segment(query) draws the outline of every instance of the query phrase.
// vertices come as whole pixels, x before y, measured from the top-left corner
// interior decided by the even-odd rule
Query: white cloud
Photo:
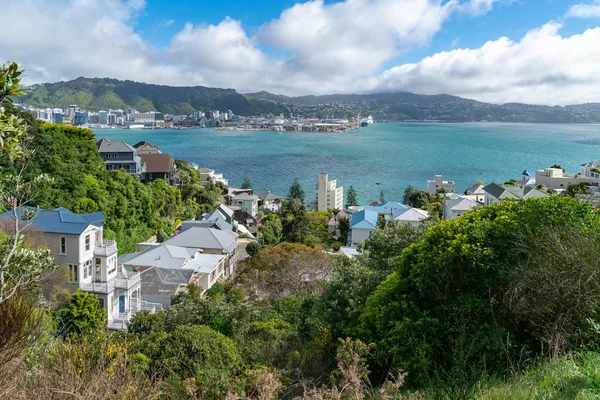
[[[166,28],[174,24],[175,22],[175,20],[173,19],[167,19],[169,20],[164,20],[160,22],[157,26],[159,28]]]
[[[459,49],[448,52],[442,52],[426,58],[415,64],[407,64],[389,69],[381,75],[378,88],[386,90],[405,90],[420,93],[448,93],[497,103],[511,101],[550,104],[570,104],[596,101],[600,100],[600,77],[597,73],[597,67],[600,63],[600,52],[598,48],[600,41],[600,28],[590,29],[579,35],[564,38],[559,34],[560,24],[550,22],[538,29],[530,31],[517,43],[505,37],[485,43],[482,47],[474,49]]]
[[[20,62],[25,66],[29,82],[50,82],[78,77],[109,77],[172,85],[199,85],[235,88],[242,92],[261,90],[290,94],[390,91],[406,90],[421,93],[448,93],[496,102],[517,101],[558,104],[600,100],[600,80],[596,73],[600,60],[600,27],[569,37],[559,35],[561,25],[552,22],[528,33],[518,41],[503,37],[472,49],[455,49],[433,55],[413,64],[400,65],[382,72],[382,66],[403,53],[427,44],[454,12],[469,16],[482,14],[490,10],[498,0],[347,0],[331,4],[316,0],[300,3],[282,12],[279,18],[266,23],[254,37],[249,37],[240,21],[228,18],[215,25],[186,23],[165,48],[158,48],[145,41],[135,28],[136,17],[145,7],[145,0],[5,0],[0,28],[0,56]],[[273,53],[263,51],[265,43],[275,49]]]
[[[591,18],[600,17],[600,0],[595,0],[590,3],[583,3],[577,4],[570,6],[567,12],[566,16],[568,17]]]

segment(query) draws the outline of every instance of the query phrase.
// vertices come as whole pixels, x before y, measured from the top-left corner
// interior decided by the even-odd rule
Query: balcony
[[[79,286],[82,291],[107,294],[114,291],[115,287],[115,280],[112,280],[108,282],[98,282],[84,283],[80,282]]]
[[[128,279],[114,279],[116,289],[123,289],[128,290],[133,287],[140,282],[140,273],[138,272],[127,272],[128,276]]]
[[[117,253],[117,249],[116,242],[113,240],[105,240],[102,242],[97,242],[94,251],[94,255],[99,256],[104,256],[104,257],[112,255],[116,253]]]

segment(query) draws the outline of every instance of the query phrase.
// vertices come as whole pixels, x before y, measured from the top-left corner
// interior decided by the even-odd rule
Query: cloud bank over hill
[[[499,37],[476,48],[458,48],[429,55],[416,62],[391,66],[388,64],[415,50],[425,48],[451,17],[457,15],[466,20],[481,18],[503,0],[346,0],[330,4],[320,0],[299,3],[282,11],[276,19],[264,22],[254,35],[249,35],[241,21],[226,17],[218,24],[187,23],[171,37],[167,46],[158,46],[146,40],[136,25],[137,18],[147,7],[143,0],[9,0],[3,7],[3,22],[0,26],[0,54],[4,58],[20,62],[26,67],[29,83],[68,80],[79,76],[116,78],[171,85],[198,85],[234,88],[243,92],[263,90],[291,95],[310,94],[391,91],[408,91],[427,94],[448,93],[490,102],[514,101],[545,104],[563,104],[600,101],[600,75],[596,73],[600,58],[600,28],[588,29],[570,36],[561,35],[562,22],[550,21],[519,38]],[[563,18],[590,18],[600,15],[600,0],[589,3],[572,4]],[[173,20],[163,20],[162,26],[173,26]]]

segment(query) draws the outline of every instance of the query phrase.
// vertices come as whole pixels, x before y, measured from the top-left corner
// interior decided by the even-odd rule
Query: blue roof
[[[405,212],[411,209],[411,207],[397,202],[389,201],[382,204],[371,206],[365,206],[365,209],[371,210],[380,213],[390,214],[395,218],[399,216]]]
[[[105,220],[101,212],[86,214],[76,214],[62,207],[54,210],[40,210],[32,221],[32,229],[43,232],[51,233],[74,234],[81,234],[91,225],[98,227],[102,226]],[[23,212],[24,208],[17,208],[17,216],[23,219]],[[8,212],[1,215],[4,217],[13,217],[12,212]]]
[[[376,229],[378,221],[378,212],[370,209],[364,209],[351,215],[351,229]]]

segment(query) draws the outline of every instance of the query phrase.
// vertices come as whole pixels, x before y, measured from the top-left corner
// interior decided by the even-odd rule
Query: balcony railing
[[[90,292],[101,293],[109,293],[114,291],[115,287],[115,280],[112,280],[108,282],[96,282],[86,283],[80,282],[79,286],[81,290]]]
[[[117,252],[117,248],[116,243],[114,240],[104,240],[103,243],[97,243],[96,247],[94,251],[94,254],[98,256],[106,256],[114,254]]]
[[[127,290],[131,288],[140,282],[140,273],[138,272],[128,272],[128,279],[115,279],[115,287],[118,289],[123,289]]]

